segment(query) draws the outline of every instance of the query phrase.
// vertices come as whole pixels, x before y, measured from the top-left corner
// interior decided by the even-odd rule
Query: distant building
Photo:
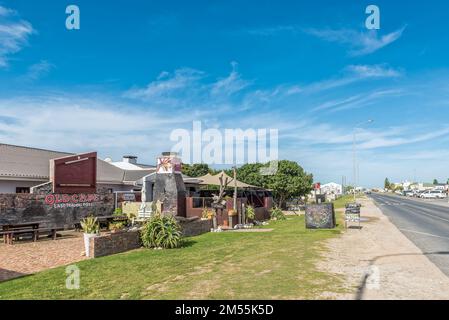
[[[343,192],[343,188],[341,184],[337,184],[337,183],[332,182],[330,183],[329,183],[321,185],[321,193],[324,194],[330,195],[332,194],[337,195],[341,195]]]

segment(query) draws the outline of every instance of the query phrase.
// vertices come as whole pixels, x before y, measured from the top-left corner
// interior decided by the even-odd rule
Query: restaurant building
[[[77,155],[72,153],[48,150],[28,147],[5,144],[0,144],[0,194],[9,193],[30,193],[31,188],[49,182],[51,173],[50,166],[51,160]],[[155,172],[155,166],[137,164],[137,157],[131,156],[125,156],[121,162],[105,161],[97,158],[96,174],[98,187],[109,192],[139,190],[136,187],[136,181],[147,175]],[[122,165],[131,160],[130,166]]]

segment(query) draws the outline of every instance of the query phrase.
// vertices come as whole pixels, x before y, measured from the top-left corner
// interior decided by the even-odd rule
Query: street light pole
[[[372,123],[374,121],[370,119],[371,120],[364,121],[354,126],[353,131],[353,177],[354,189],[353,187],[354,202],[356,202],[356,197],[357,179],[357,168],[356,149],[356,130],[361,126],[368,123]]]

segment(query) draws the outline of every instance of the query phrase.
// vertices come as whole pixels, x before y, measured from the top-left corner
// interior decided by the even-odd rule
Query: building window
[[[16,193],[30,193],[30,188],[28,187],[16,187]]]

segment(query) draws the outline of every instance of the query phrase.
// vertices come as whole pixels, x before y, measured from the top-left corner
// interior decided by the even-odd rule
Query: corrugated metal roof
[[[16,178],[19,179],[36,179],[49,180],[50,160],[53,159],[74,155],[74,153],[69,153],[35,148],[19,146],[4,144],[0,144],[0,178],[3,177],[10,179]],[[100,159],[97,159],[97,183],[121,184],[125,181],[135,181],[155,170],[140,170],[140,175],[132,171],[123,170]]]
[[[16,146],[14,145],[0,144],[0,176],[8,177],[49,179],[50,161],[52,159],[72,155],[71,153],[60,152],[35,148]]]

